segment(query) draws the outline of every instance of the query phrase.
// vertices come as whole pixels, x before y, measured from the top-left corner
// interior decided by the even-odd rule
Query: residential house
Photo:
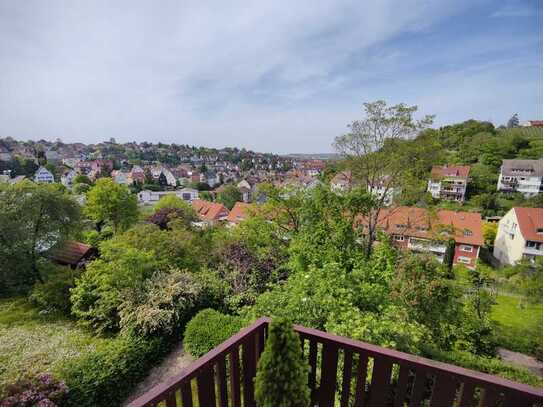
[[[395,198],[401,193],[401,188],[393,186],[391,183],[390,178],[385,176],[373,184],[368,185],[368,192],[377,198],[378,201],[382,202],[384,206],[389,206],[393,203]]]
[[[78,175],[76,171],[71,169],[66,171],[61,175],[61,182],[64,186],[69,187],[71,187],[73,183],[74,178]]]
[[[354,181],[353,176],[351,171],[342,171],[335,175],[331,181],[331,187],[332,191],[336,192],[336,193],[349,192],[352,188],[356,186]]]
[[[520,124],[524,127],[542,127],[543,129],[543,120],[530,120]]]
[[[132,183],[132,179],[130,173],[118,170],[114,170],[111,174],[111,178],[113,179],[115,183],[125,185],[131,185]]]
[[[59,155],[58,151],[51,149],[50,149],[45,152],[45,156],[46,158],[48,163],[55,164],[61,161],[60,155]]]
[[[391,238],[394,245],[400,248],[417,252],[425,252],[433,254],[438,261],[443,263],[449,255],[452,259],[452,264],[462,264],[469,268],[475,268],[480,249],[484,242],[482,232],[482,220],[479,213],[459,212],[447,210],[438,210],[435,214],[425,208],[409,207],[396,207],[381,210],[378,222],[378,227]],[[360,221],[364,229],[367,225],[366,220],[361,216]]]
[[[138,198],[138,203],[146,205],[153,204],[159,201],[163,197],[167,195],[174,195],[185,201],[190,202],[198,199],[198,191],[194,189],[190,188],[185,188],[171,191],[155,191],[145,190],[141,191],[137,194]]]
[[[216,224],[227,219],[229,212],[229,210],[222,204],[198,199],[191,202],[192,206],[200,220],[200,222],[196,223],[196,226],[207,226]]]
[[[505,214],[499,223],[493,253],[500,263],[512,265],[524,259],[535,261],[536,257],[543,256],[543,208],[528,208],[514,207]]]
[[[62,164],[68,167],[76,169],[77,164],[80,160],[79,158],[75,158],[71,157],[72,158],[63,158],[62,160]]]
[[[135,182],[143,184],[145,181],[145,172],[142,167],[138,166],[139,165],[134,165],[131,170],[130,173],[130,177],[132,180],[132,182]]]
[[[431,177],[428,182],[428,192],[430,192],[433,198],[460,202],[464,202],[469,178],[470,166],[446,165],[442,166],[433,166],[431,172]]]
[[[200,182],[206,183],[212,188],[221,183],[219,177],[216,172],[212,171],[207,171],[204,173],[200,174]]]
[[[10,161],[12,158],[12,156],[8,148],[2,144],[0,144],[0,161]]]
[[[249,217],[252,208],[254,208],[254,205],[243,202],[236,202],[234,206],[227,216],[227,220],[230,226],[233,226],[238,224]]]
[[[543,192],[543,159],[535,160],[528,160],[512,159],[510,160],[503,160],[499,177],[498,182],[497,190],[505,192],[520,192],[526,197],[532,197]]]
[[[54,175],[48,170],[43,166],[40,166],[36,172],[34,176],[34,180],[35,182],[46,183],[53,183],[54,181]]]

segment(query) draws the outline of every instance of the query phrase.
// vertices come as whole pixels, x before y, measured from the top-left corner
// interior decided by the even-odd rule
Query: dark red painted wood
[[[396,388],[394,407],[404,407],[404,404],[406,396],[408,384],[410,369],[406,366],[400,366],[400,369],[398,381]]]
[[[374,358],[374,363],[372,375],[372,379],[370,389],[370,407],[377,407],[384,406],[389,396],[391,376],[392,364],[390,360],[383,358]]]
[[[240,371],[239,354],[239,348],[234,348],[230,354],[230,376],[231,392],[230,390],[231,398],[231,403],[233,407],[240,407],[241,405]]]
[[[192,398],[193,400],[192,394],[191,381],[187,381],[182,384],[181,389],[181,395],[182,407],[192,407],[193,405]]]
[[[462,407],[471,407],[473,404],[473,400],[474,396],[475,386],[474,382],[470,381],[464,381],[463,387],[462,388],[460,402],[459,406]]]
[[[323,345],[322,366],[319,396],[319,407],[333,407],[335,394],[337,373],[338,355],[338,348],[333,344],[327,343]]]
[[[343,386],[342,384],[341,403],[341,407],[348,407],[350,398],[350,391],[352,372],[352,351],[347,349],[344,353],[344,357],[343,372],[342,380]]]
[[[177,407],[177,402],[176,400],[175,389],[167,394],[165,402],[166,402],[166,407]]]
[[[219,387],[219,395],[220,407],[228,407],[227,381],[226,366],[226,358],[224,357],[218,361],[217,366],[217,379]]]
[[[252,335],[247,337],[242,346],[243,366],[243,385],[244,403],[244,407],[255,407],[256,405],[254,398],[254,385],[253,381],[256,374],[256,342],[255,344],[256,337]]]
[[[419,406],[426,390],[426,377],[442,377],[446,375],[453,378],[456,383],[464,383],[460,406],[472,405],[474,388],[493,389],[499,394],[498,400],[503,399],[503,406],[543,404],[543,390],[490,375],[426,359],[354,340],[333,335],[313,329],[295,326],[295,330],[303,340],[309,342],[309,361],[312,368],[308,379],[314,397],[329,400],[336,391],[337,351],[350,352],[354,355],[362,355],[362,363],[358,363],[358,357],[352,361],[357,361],[355,400],[355,406],[361,406],[364,401],[368,356],[377,360],[383,359],[400,366],[400,375],[395,394],[397,406],[402,405],[399,399],[408,387],[404,385],[405,376],[402,372],[417,372],[412,394],[405,396],[413,406]],[[239,407],[241,403],[240,396],[240,368],[239,353],[235,356],[241,345],[247,347],[249,336],[254,344],[254,361],[256,362],[266,342],[269,318],[261,318],[197,360],[194,364],[174,378],[158,385],[150,391],[131,403],[129,407],[154,406],[162,402],[173,403],[170,394],[177,389],[181,389],[183,407],[192,407],[192,393],[190,381],[196,378],[200,388],[210,389],[209,381],[214,382],[214,375],[201,377],[216,367],[220,371],[220,363],[228,354],[230,358],[230,393],[233,407]],[[390,375],[380,369],[378,362],[372,380],[374,389],[382,384],[386,387],[390,385]],[[323,362],[328,366],[317,369],[318,350],[321,346],[327,350]],[[223,400],[221,381],[225,374],[217,372],[219,401]],[[433,404],[437,404],[437,397],[443,397],[446,402],[450,397],[450,392],[444,393],[440,390],[432,399]],[[486,403],[492,405],[494,401],[487,392]],[[315,387],[319,370],[321,389]],[[442,384],[439,378],[435,386],[437,390]],[[335,362],[329,351],[335,349]],[[250,366],[255,366],[251,360]],[[380,389],[384,394],[386,389]],[[372,398],[375,400],[375,390]]]
[[[452,406],[456,397],[457,382],[452,375],[441,374],[436,376],[436,381],[433,387],[430,405],[431,407]]]
[[[367,375],[368,363],[368,357],[364,354],[360,354],[358,363],[356,380],[355,401],[355,407],[361,407],[365,403],[366,397],[366,391],[365,391]]]
[[[501,396],[500,392],[496,389],[491,387],[486,387],[484,391],[481,406],[484,407],[496,407],[498,401],[501,397]]]
[[[309,362],[310,370],[308,383],[311,393],[315,390],[316,386],[317,356],[317,342],[314,340],[310,340],[309,353]]]
[[[199,375],[197,379],[198,395],[199,405],[204,406],[215,407],[216,403],[214,377],[213,367],[209,366],[208,368],[203,370]]]
[[[427,378],[425,370],[417,370],[416,373],[413,389],[411,394],[409,406],[412,407],[419,407],[423,398],[424,394],[426,390],[427,382]]]

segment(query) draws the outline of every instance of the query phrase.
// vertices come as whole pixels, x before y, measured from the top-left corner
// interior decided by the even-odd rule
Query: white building
[[[48,183],[53,183],[54,181],[54,177],[52,173],[45,168],[45,167],[41,166],[36,172],[34,176],[34,180],[35,182]]]
[[[153,204],[157,202],[163,197],[167,195],[174,195],[184,200],[184,201],[191,202],[198,199],[199,195],[197,190],[190,188],[183,188],[183,189],[171,191],[156,191],[144,190],[138,193],[138,199],[139,203],[146,205]]]
[[[377,182],[373,185],[368,185],[367,189],[369,193],[376,197],[378,201],[382,200],[383,206],[390,206],[393,202],[395,197],[399,196],[401,192],[401,188],[392,186],[391,182],[389,177],[383,177],[383,179]]]
[[[497,186],[497,191],[512,192],[520,192],[526,197],[532,197],[543,192],[543,159],[535,160],[523,160],[514,159],[510,160],[503,160]]]
[[[428,182],[428,186],[427,191],[431,193],[432,197],[436,199],[441,199],[459,202],[464,202],[467,188],[470,166],[443,165],[445,166],[433,166],[431,172],[431,176]]]
[[[508,264],[512,265],[523,259],[527,259],[534,261],[536,257],[543,256],[543,208],[526,208],[514,207],[499,222],[498,230],[494,246],[494,256],[503,264]]]
[[[74,178],[78,175],[76,171],[74,170],[68,170],[70,171],[66,171],[61,177],[61,182],[64,186],[68,187],[72,186]]]

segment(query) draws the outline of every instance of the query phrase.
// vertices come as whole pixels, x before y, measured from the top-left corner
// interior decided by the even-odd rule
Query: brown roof
[[[535,241],[539,242],[543,242],[543,208],[526,208],[516,207],[512,209],[514,209],[519,225],[520,230],[525,240]],[[542,232],[537,233],[538,228]]]
[[[233,223],[238,223],[246,219],[250,215],[250,210],[253,206],[252,204],[240,202],[236,202],[234,206],[228,215],[227,220]]]
[[[433,179],[447,177],[467,179],[470,171],[470,166],[445,165],[443,166],[433,166],[431,171],[431,175]]]
[[[443,227],[452,226],[453,237],[457,243],[463,243],[482,246],[484,242],[482,232],[482,219],[479,213],[462,212],[458,212],[447,210],[439,210],[434,214],[424,208],[410,207],[405,206],[381,210],[379,217],[379,227],[390,235],[396,234],[421,238],[426,239],[431,239],[437,236],[442,231]],[[364,223],[363,219],[360,220]]]
[[[60,264],[75,266],[82,260],[86,257],[91,255],[95,253],[96,251],[92,246],[82,243],[74,241],[66,241],[60,246],[53,249],[50,254],[50,258],[54,261]]]
[[[542,127],[543,127],[543,120],[530,120],[529,122],[531,126]]]
[[[223,204],[211,202],[203,200],[193,200],[191,203],[192,206],[201,220],[219,220],[224,217],[228,216],[229,212],[227,208]]]

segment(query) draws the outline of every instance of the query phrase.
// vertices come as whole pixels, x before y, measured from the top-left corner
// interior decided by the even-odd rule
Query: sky
[[[331,153],[334,138],[347,132],[347,124],[363,117],[362,103],[382,99],[393,105],[400,102],[419,106],[419,114],[436,114],[435,127],[474,118],[504,124],[513,113],[518,113],[521,121],[543,118],[543,0],[340,0],[208,1],[176,0],[146,1],[0,0],[0,138],[9,136],[19,140],[60,138],[65,142],[95,143],[114,137],[118,142],[141,141],[186,144],[213,147],[234,146],[275,153]]]

